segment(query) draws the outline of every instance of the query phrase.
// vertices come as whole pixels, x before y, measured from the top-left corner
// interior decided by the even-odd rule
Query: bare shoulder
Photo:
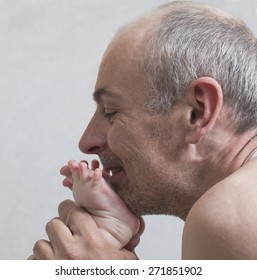
[[[225,179],[214,186],[199,199],[190,211],[186,220],[183,234],[182,255],[182,259],[257,259],[257,165],[257,159],[250,161],[237,171]]]

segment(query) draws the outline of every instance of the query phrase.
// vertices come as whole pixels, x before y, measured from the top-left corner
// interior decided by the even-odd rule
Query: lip
[[[105,174],[109,174],[108,175],[109,182],[113,189],[116,190],[117,190],[120,185],[121,185],[122,181],[124,178],[124,174],[125,172],[122,166],[118,165],[114,165],[116,166],[109,166],[104,167],[104,170],[103,170]]]
[[[105,167],[103,171],[108,174],[111,176],[109,177],[111,177],[120,172],[124,170],[123,169],[121,166],[112,166],[110,167]]]
[[[110,178],[110,183],[112,187],[116,190],[119,188],[122,183],[123,179],[124,181],[124,176],[125,172],[124,169],[120,169],[120,171],[113,174]]]

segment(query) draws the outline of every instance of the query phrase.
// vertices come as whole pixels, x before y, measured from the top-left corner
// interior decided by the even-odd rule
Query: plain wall
[[[159,5],[170,1],[146,0],[95,0],[0,0],[0,126],[1,130],[0,143],[1,150],[0,157],[1,174],[0,179],[1,194],[0,199],[0,259],[24,259],[32,253],[32,248],[36,240],[47,237],[44,230],[46,222],[57,215],[57,205],[63,200],[71,197],[70,191],[62,187],[62,178],[59,174],[59,169],[71,158],[78,160],[85,159],[90,160],[94,157],[84,156],[78,149],[77,144],[95,109],[91,96],[93,90],[100,59],[108,43],[119,26]],[[150,216],[146,218],[146,230],[137,251],[139,257],[143,259],[180,259],[183,222],[177,218],[164,216]],[[241,18],[257,33],[257,1],[244,0],[238,1],[214,1],[202,1],[223,9]]]

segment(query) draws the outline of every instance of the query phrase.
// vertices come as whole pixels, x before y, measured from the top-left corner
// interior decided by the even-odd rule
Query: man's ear
[[[218,82],[212,78],[208,77],[201,77],[193,82],[190,86],[187,92],[186,97],[187,104],[189,105],[189,112],[187,116],[187,121],[188,129],[185,136],[186,138],[186,142],[190,144],[195,144],[199,143],[206,134],[212,129],[218,118],[222,108],[223,102],[223,95],[222,90]]]

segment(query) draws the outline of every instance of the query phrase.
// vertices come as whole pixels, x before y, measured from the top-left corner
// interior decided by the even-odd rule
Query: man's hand
[[[140,240],[140,236],[144,230],[144,223],[141,218],[141,227],[138,233],[126,247],[127,249],[119,250],[108,243],[103,237],[97,225],[89,213],[88,213],[74,202],[70,200],[66,200],[60,204],[58,209],[59,213],[59,218],[55,218],[48,222],[46,226],[46,232],[49,238],[49,241],[45,240],[40,240],[36,242],[33,251],[34,254],[27,259],[50,260],[61,259],[76,260],[119,259],[137,259],[137,256],[132,252],[138,244]]]

